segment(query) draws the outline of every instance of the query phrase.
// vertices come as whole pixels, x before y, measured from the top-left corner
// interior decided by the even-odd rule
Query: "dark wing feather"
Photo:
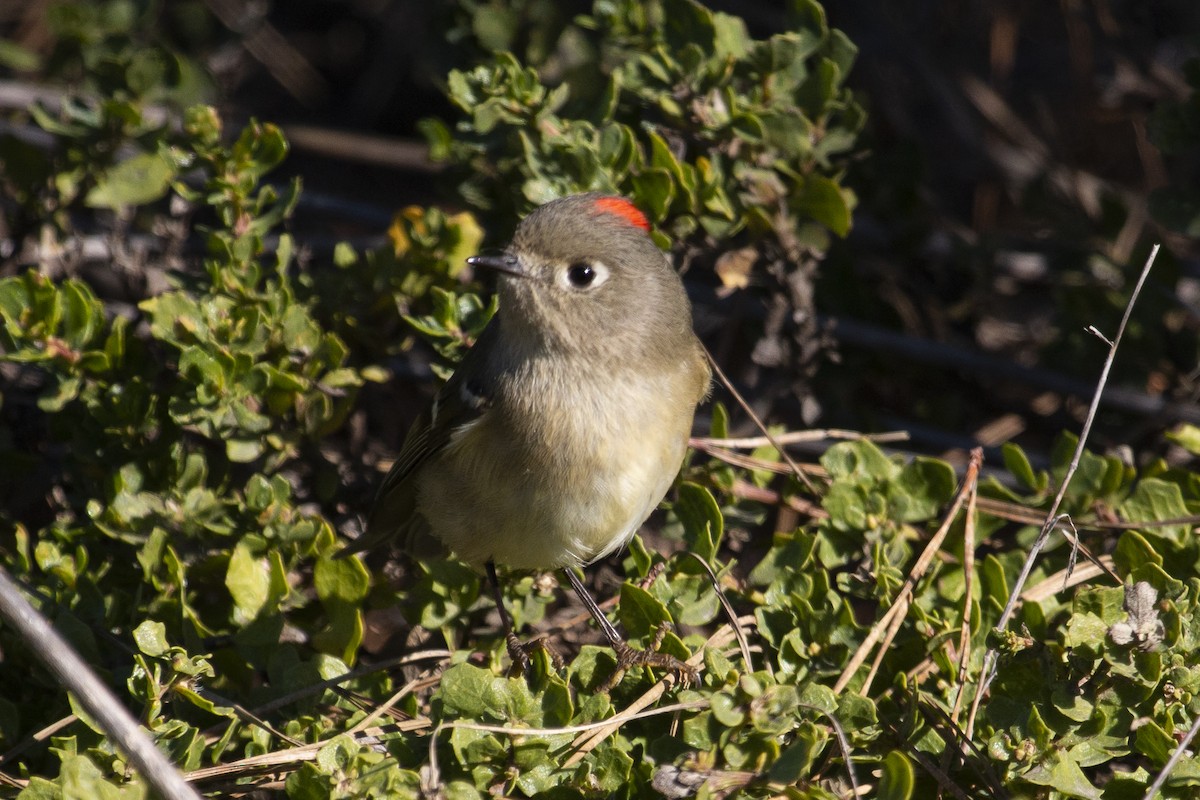
[[[437,394],[432,405],[415,420],[406,437],[400,453],[379,488],[365,533],[337,554],[339,558],[370,549],[391,539],[402,539],[403,549],[417,556],[432,555],[439,550],[422,519],[416,513],[416,478],[422,465],[446,446],[455,430],[480,418],[491,405],[492,382],[487,368],[497,326],[494,319],[485,329],[452,376]]]

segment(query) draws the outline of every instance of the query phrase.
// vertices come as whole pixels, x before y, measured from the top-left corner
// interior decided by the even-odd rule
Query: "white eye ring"
[[[569,263],[560,274],[560,281],[565,288],[574,291],[586,291],[594,289],[603,284],[610,276],[610,269],[601,262],[593,260],[581,260]]]

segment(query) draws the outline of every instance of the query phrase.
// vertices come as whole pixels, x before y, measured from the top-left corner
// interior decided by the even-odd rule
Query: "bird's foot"
[[[649,649],[639,650],[622,641],[612,645],[617,658],[617,665],[612,675],[598,690],[604,692],[611,691],[630,668],[643,666],[664,670],[673,675],[678,683],[687,686],[698,680],[699,672],[695,667],[669,654],[657,651],[669,629],[664,625],[658,629]]]
[[[512,662],[510,669],[511,674],[528,673],[532,665],[531,657],[534,652],[541,651],[546,652],[554,668],[559,669],[564,665],[564,661],[560,654],[551,646],[545,637],[540,637],[523,644],[515,634],[510,630],[506,635],[506,648]]]

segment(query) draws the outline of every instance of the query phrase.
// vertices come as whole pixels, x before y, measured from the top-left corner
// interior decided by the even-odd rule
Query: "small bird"
[[[411,427],[398,457],[381,486],[364,535],[341,555],[399,538],[410,552],[430,552],[422,543],[432,539],[489,576],[514,664],[529,664],[503,603],[494,565],[542,570],[562,568],[618,655],[618,672],[640,663],[686,673],[692,671],[672,656],[630,648],[588,593],[573,569],[600,559],[625,545],[666,494],[683,461],[696,407],[708,394],[711,370],[692,326],[691,308],[679,277],[650,236],[648,219],[626,198],[590,193],[551,200],[522,220],[504,254],[473,256],[467,263],[498,272],[499,309],[428,409]]]

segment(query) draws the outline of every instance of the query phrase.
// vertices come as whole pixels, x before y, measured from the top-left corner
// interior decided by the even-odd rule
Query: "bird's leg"
[[[596,603],[572,568],[563,569],[575,592],[597,623],[617,657],[617,668],[613,675],[605,685],[601,687],[601,691],[606,691],[614,687],[629,668],[637,666],[657,667],[674,673],[680,682],[686,684],[695,680],[698,676],[696,668],[669,654],[659,652],[655,649],[660,645],[666,632],[665,627],[659,630],[651,650],[638,650],[632,647],[626,642]]]
[[[522,643],[516,635],[512,620],[505,607],[501,588],[494,562],[490,561],[486,565],[486,570],[496,606],[505,632],[506,648],[515,668],[519,668],[521,672],[527,672],[531,666],[530,653],[534,650],[539,649],[546,650],[555,666],[562,666],[562,657],[549,647],[544,638],[539,638],[526,644]]]

